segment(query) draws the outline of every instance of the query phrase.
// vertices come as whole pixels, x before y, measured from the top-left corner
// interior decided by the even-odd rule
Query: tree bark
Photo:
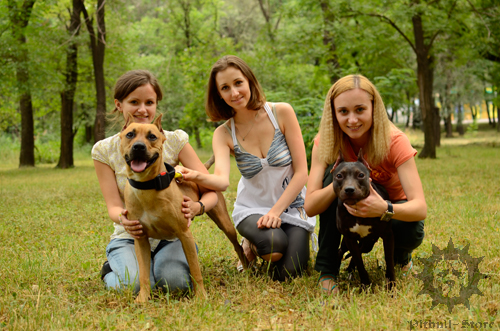
[[[500,110],[497,104],[496,108],[497,112],[497,132],[500,132]]]
[[[417,82],[419,87],[420,105],[422,117],[424,125],[424,146],[422,150],[419,154],[419,158],[436,158],[435,120],[435,114],[433,102],[433,57],[430,53],[430,45],[426,45],[424,39],[424,34],[421,16],[419,14],[415,14],[412,18],[413,28],[415,40],[415,49],[417,60]]]
[[[452,124],[451,113],[449,113],[445,119],[445,124],[446,138],[452,138],[453,136],[453,129]]]
[[[74,166],[73,151],[74,142],[73,121],[74,97],[75,96],[78,74],[77,57],[78,59],[78,47],[74,37],[79,34],[81,21],[80,16],[82,9],[82,4],[81,0],[72,0],[72,9],[69,27],[67,29],[70,40],[66,50],[66,70],[65,74],[66,82],[64,90],[61,93],[61,139],[60,156],[59,161],[56,167],[63,169],[69,168]]]
[[[457,128],[456,126],[457,131],[460,136],[463,136],[465,132],[463,124],[463,111],[462,104],[460,103],[458,103],[457,110]]]
[[[96,115],[94,125],[94,143],[105,138],[106,95],[105,90],[104,67],[105,47],[106,43],[105,38],[106,34],[105,25],[105,12],[104,7],[106,0],[98,0],[97,5],[97,11],[96,15],[97,19],[97,35],[94,31],[93,24],[93,19],[90,18],[83,3],[83,0],[81,0],[83,13],[90,38],[90,43],[92,54],[96,92],[96,98],[97,102],[96,107]]]
[[[9,18],[11,25],[12,34],[18,43],[17,48],[13,57],[15,62],[17,85],[20,95],[19,100],[19,104],[21,115],[21,146],[19,167],[31,166],[35,166],[34,143],[34,126],[33,111],[28,64],[29,59],[28,52],[26,48],[26,42],[25,29],[27,26],[36,0],[25,0],[20,9],[14,0],[8,0],[9,14]]]

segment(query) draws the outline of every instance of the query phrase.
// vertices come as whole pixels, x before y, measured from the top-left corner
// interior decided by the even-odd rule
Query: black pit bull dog
[[[391,289],[395,281],[394,260],[394,239],[390,221],[390,217],[393,213],[387,192],[376,185],[370,183],[370,169],[363,157],[362,151],[360,149],[357,162],[345,162],[341,152],[334,166],[331,171],[333,174],[333,187],[338,199],[338,205],[336,215],[338,231],[343,235],[343,237],[337,262],[338,269],[344,255],[349,250],[352,258],[347,271],[351,272],[357,267],[362,285],[370,285],[371,281],[363,263],[362,254],[370,252],[379,238],[383,239],[384,250],[386,265],[386,278],[389,280],[388,289]],[[384,214],[382,218],[362,218],[351,215],[343,204],[354,205],[359,201],[369,196],[370,192],[370,184],[383,199],[388,201],[388,211]]]

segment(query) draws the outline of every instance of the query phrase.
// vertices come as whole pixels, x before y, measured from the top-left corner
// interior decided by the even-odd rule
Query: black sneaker
[[[104,277],[109,273],[113,271],[112,270],[108,261],[105,261],[102,267],[100,273],[102,281],[103,279],[104,281]]]

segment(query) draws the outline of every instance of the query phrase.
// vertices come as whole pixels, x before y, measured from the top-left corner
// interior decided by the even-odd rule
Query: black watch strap
[[[391,201],[387,200],[386,201],[388,205],[388,209],[387,209],[389,213],[394,213],[393,209],[393,205],[392,205]]]

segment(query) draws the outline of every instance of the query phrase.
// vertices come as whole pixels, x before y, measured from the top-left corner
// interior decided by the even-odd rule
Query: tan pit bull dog
[[[139,266],[140,292],[135,302],[146,302],[150,297],[150,280],[149,280],[151,257],[149,238],[172,240],[178,238],[181,242],[190,270],[195,294],[206,296],[196,250],[195,242],[192,234],[188,227],[188,223],[181,210],[184,195],[188,196],[194,201],[199,201],[199,191],[196,184],[185,182],[179,184],[174,180],[175,169],[162,161],[163,144],[166,139],[162,129],[160,116],[151,124],[143,124],[133,123],[130,117],[120,133],[121,142],[120,151],[127,164],[128,180],[124,191],[125,207],[128,211],[127,218],[140,220],[144,236],[139,239],[135,239],[135,249]],[[223,195],[218,191],[218,204],[207,214],[228,237],[244,266],[248,267],[248,262],[238,241],[235,229],[229,217]]]

